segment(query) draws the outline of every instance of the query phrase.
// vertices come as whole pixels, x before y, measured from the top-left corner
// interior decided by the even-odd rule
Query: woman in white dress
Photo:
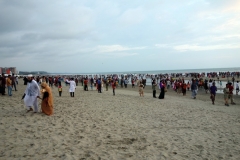
[[[73,97],[74,97],[74,93],[76,88],[76,84],[74,80],[74,78],[69,79],[71,80],[66,79],[65,83],[66,82],[70,84],[69,87],[70,96]]]

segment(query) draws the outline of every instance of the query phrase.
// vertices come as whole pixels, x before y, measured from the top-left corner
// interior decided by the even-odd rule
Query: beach
[[[9,159],[54,159],[58,160],[67,159],[86,160],[91,159],[104,160],[112,159],[116,160],[129,159],[137,160],[148,159],[158,160],[171,159],[175,160],[188,159],[240,159],[240,97],[234,96],[237,105],[224,106],[223,95],[217,93],[215,105],[212,105],[209,95],[200,90],[195,100],[190,98],[191,93],[188,91],[186,96],[179,95],[170,89],[165,95],[165,99],[161,100],[152,97],[151,86],[147,86],[144,90],[144,97],[139,97],[138,88],[132,89],[130,84],[127,89],[121,88],[116,88],[116,96],[113,96],[111,88],[103,93],[97,93],[97,91],[84,91],[82,86],[77,86],[75,97],[70,97],[68,90],[68,86],[63,85],[63,93],[61,98],[58,95],[57,87],[53,87],[54,103],[54,113],[51,117],[41,113],[26,112],[23,101],[21,98],[26,87],[20,79],[20,83],[17,87],[18,91],[13,91],[13,96],[1,96],[0,129],[1,137],[0,144],[0,159],[4,160]]]

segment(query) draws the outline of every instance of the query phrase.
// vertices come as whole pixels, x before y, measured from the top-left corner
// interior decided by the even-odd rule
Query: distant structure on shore
[[[29,71],[31,72],[27,71],[19,71],[19,75],[26,75],[30,74],[35,75],[47,75],[48,73],[49,72],[41,71]]]
[[[4,73],[5,74],[18,74],[16,67],[0,67],[0,74]]]

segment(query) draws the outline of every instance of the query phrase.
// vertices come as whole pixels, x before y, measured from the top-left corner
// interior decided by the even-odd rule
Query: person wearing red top
[[[186,96],[186,92],[187,84],[184,82],[182,86],[182,90],[183,96]]]
[[[84,90],[87,91],[88,91],[88,79],[86,77],[84,80]]]
[[[228,86],[229,92],[229,97],[227,97],[231,100],[231,104],[235,104],[233,98],[233,91],[234,89],[231,82],[230,82]]]

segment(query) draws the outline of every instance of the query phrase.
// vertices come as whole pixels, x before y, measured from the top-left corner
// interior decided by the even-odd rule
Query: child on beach
[[[62,86],[60,84],[58,87],[59,96],[61,97],[62,91]]]

